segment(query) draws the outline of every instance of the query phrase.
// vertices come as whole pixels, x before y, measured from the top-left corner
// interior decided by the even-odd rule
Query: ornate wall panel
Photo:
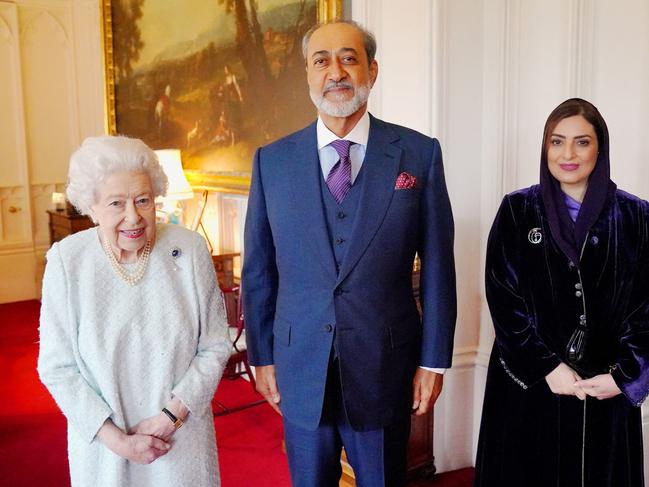
[[[63,191],[70,153],[80,143],[81,135],[97,134],[103,132],[103,81],[98,0],[26,0],[10,1],[0,0],[0,112],[2,116],[0,136],[0,273],[0,281],[9,285],[0,287],[0,302],[38,297],[43,267],[43,253],[49,246],[48,219],[45,211],[50,205],[52,190]],[[76,51],[75,38],[82,47]],[[84,115],[80,126],[79,117],[81,111]]]
[[[75,92],[75,77],[73,45],[71,37],[70,4],[65,9],[52,7],[48,10],[34,6],[25,7],[21,12],[21,46],[24,86],[28,156],[32,183],[44,184],[66,180],[67,162],[71,152],[78,140],[77,102]]]
[[[11,186],[20,184],[24,182],[24,174],[22,170],[24,158],[22,143],[23,139],[23,124],[20,87],[20,72],[17,23],[16,9],[14,5],[0,4],[0,63],[3,73],[0,77],[0,113],[2,113],[2,130],[0,130],[0,152],[2,156],[0,176],[0,186]]]

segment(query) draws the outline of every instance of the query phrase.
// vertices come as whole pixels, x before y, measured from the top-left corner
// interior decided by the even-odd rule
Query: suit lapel
[[[337,284],[341,283],[356,265],[379,228],[384,218],[393,196],[395,183],[398,173],[402,150],[392,143],[399,139],[398,135],[381,121],[371,117],[368,145],[362,167],[363,179],[358,209],[350,237],[350,245],[343,260],[339,274]]]
[[[318,260],[333,280],[336,275],[335,260],[329,237],[320,187],[321,171],[317,147],[316,123],[314,123],[302,131],[297,137],[291,151],[287,156],[289,185],[298,218],[296,224],[303,230],[306,240],[319,257]]]

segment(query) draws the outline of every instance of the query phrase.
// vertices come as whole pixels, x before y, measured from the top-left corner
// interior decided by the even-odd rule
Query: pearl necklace
[[[131,286],[135,286],[142,278],[146,270],[151,248],[151,241],[147,241],[138,259],[133,273],[129,273],[125,269],[117,260],[110,246],[110,245],[105,238],[102,246],[113,269],[122,281]]]

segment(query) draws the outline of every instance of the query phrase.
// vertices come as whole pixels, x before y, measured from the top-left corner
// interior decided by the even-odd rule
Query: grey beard
[[[310,91],[309,93],[312,101],[319,111],[320,111],[331,117],[348,117],[357,112],[368,100],[370,92],[370,84],[357,87],[355,90],[352,99],[345,101],[331,101],[326,99],[323,95]]]

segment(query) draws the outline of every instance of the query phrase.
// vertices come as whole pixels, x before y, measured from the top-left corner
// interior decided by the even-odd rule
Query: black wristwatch
[[[173,424],[176,429],[178,429],[185,423],[179,418],[178,418],[166,408],[163,408],[162,411],[170,420]]]

